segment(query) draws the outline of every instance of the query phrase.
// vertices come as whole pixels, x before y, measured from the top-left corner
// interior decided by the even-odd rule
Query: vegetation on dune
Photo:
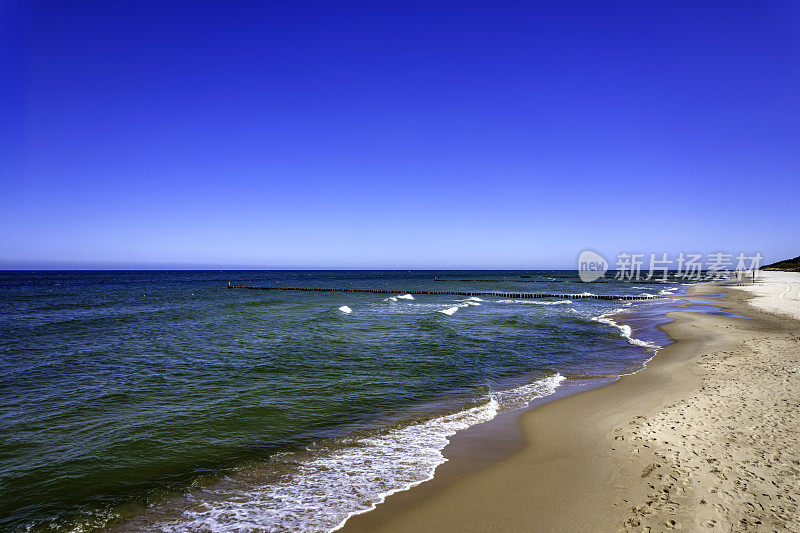
[[[795,271],[800,271],[800,256],[794,258],[776,262],[765,266],[761,269],[766,270]]]

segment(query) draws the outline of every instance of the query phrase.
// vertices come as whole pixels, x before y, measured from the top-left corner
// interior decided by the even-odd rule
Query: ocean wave
[[[338,307],[338,310],[342,312],[343,313],[348,314],[352,313],[352,309],[349,307],[345,305]]]
[[[511,389],[502,391],[497,391],[491,394],[499,403],[503,410],[510,409],[517,409],[526,407],[533,399],[548,396],[554,392],[555,390],[566,378],[558,373],[551,377],[525,385]]]
[[[658,350],[660,346],[654,343],[639,339],[632,336],[632,330],[630,326],[617,323],[617,322],[609,317],[624,311],[624,308],[620,308],[593,318],[590,320],[609,325],[618,329],[623,337],[631,344],[635,345],[654,351]]]
[[[410,294],[406,294],[402,295],[398,295],[397,298],[399,299],[410,300],[414,300],[414,296]]]
[[[453,315],[454,313],[458,311],[459,307],[457,306],[453,306],[455,307],[450,307],[446,309],[440,310],[438,312],[442,313],[449,316]]]
[[[154,529],[167,533],[183,531],[334,531],[342,527],[350,517],[372,510],[392,494],[409,489],[433,478],[437,467],[447,461],[442,452],[455,433],[494,418],[500,411],[524,407],[534,399],[552,394],[565,378],[559,374],[517,388],[491,393],[483,404],[455,413],[404,427],[389,430],[377,435],[343,442],[344,446],[300,462],[291,474],[285,474],[279,481],[259,486],[251,481],[236,480],[231,475],[220,488],[210,487],[186,496],[188,507],[183,509],[182,517],[157,523]],[[294,460],[287,456],[286,461],[291,464]]]
[[[541,301],[537,300],[498,300],[497,303],[517,303],[539,305],[554,305],[569,304],[573,303],[572,300]]]
[[[390,297],[383,299],[383,301],[392,302],[397,302],[397,297]]]

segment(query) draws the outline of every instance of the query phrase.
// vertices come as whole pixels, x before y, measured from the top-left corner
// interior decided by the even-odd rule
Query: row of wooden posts
[[[656,296],[607,295],[581,294],[526,293],[510,292],[476,291],[447,291],[413,290],[368,289],[358,288],[337,288],[303,287],[261,286],[235,285],[228,281],[228,289],[274,290],[293,291],[326,292],[349,292],[391,294],[434,295],[483,296],[527,299],[542,298],[578,299],[589,298],[604,300],[645,300],[656,298]]]
[[[479,283],[490,282],[519,283],[563,283],[565,279],[571,279],[577,282],[583,283],[577,278],[571,278],[561,277],[557,279],[538,280],[528,279],[464,279],[442,278],[435,277],[433,281],[440,282],[481,282]],[[630,283],[641,284],[659,284],[663,285],[664,281],[630,280]],[[609,283],[616,280],[602,281],[596,279],[593,283]]]

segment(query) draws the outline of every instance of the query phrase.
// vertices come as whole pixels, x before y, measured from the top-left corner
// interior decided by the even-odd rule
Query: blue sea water
[[[565,380],[614,376],[638,370],[667,339],[656,326],[665,321],[661,310],[679,290],[680,282],[647,285],[617,281],[583,284],[574,273],[561,271],[101,271],[0,272],[0,530],[242,530],[302,531],[334,529],[353,514],[370,509],[388,494],[431,479],[450,435],[553,392]],[[524,299],[505,296],[405,295],[406,290],[434,290],[661,295],[655,300],[628,302],[564,298]],[[399,289],[393,294],[229,290],[226,282],[249,285]]]

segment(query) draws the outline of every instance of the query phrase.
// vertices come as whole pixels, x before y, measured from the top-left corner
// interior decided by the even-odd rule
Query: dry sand
[[[528,411],[519,420],[526,444],[511,456],[467,474],[433,482],[391,497],[373,512],[351,518],[344,531],[587,531],[800,531],[800,322],[793,318],[800,308],[800,292],[791,290],[800,280],[800,274],[766,273],[755,287],[696,286],[695,292],[728,294],[714,303],[747,319],[684,311],[670,313],[675,321],[663,327],[676,342],[661,350],[645,370],[603,387],[560,399]]]
[[[792,272],[785,272],[770,271],[761,273],[756,277],[757,283],[743,283],[737,286],[754,295],[748,303],[765,311],[778,313],[793,317],[800,320],[800,273]]]

